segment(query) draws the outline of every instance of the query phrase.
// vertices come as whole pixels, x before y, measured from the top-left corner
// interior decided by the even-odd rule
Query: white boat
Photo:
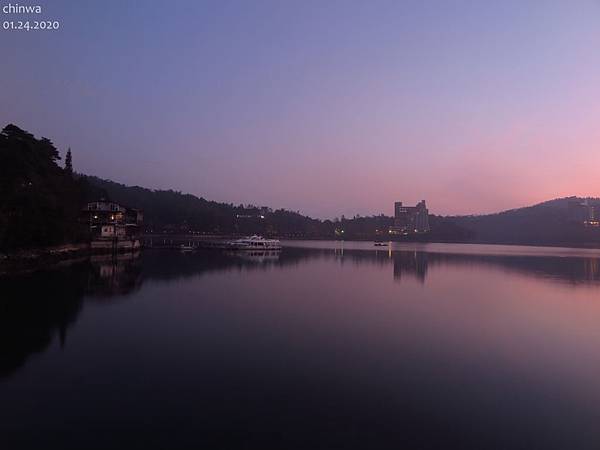
[[[195,251],[195,247],[190,244],[186,245],[187,244],[181,244],[180,246],[180,250],[183,252],[190,252]]]
[[[280,241],[276,239],[266,239],[260,236],[254,235],[249,237],[227,242],[228,248],[236,250],[280,250],[282,247]]]
[[[279,249],[275,250],[271,249],[272,250],[245,250],[241,251],[235,250],[230,250],[225,252],[228,256],[235,257],[249,262],[256,263],[266,263],[275,261],[279,260],[280,254],[281,253]]]

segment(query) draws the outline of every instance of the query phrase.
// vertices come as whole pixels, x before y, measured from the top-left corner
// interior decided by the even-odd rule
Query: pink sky
[[[323,218],[359,214],[392,213],[394,200],[412,204],[425,198],[433,214],[463,214],[494,212],[564,196],[600,196],[600,50],[600,3],[589,1],[565,2],[499,2],[364,2],[360,4],[307,2],[287,7],[278,2],[228,7],[219,2],[187,2],[166,14],[160,2],[149,1],[143,10],[111,0],[95,6],[62,2],[42,2],[47,10],[67,24],[60,32],[47,34],[5,33],[0,45],[7,60],[0,74],[2,87],[1,124],[12,122],[36,134],[51,137],[63,151],[72,146],[76,170],[129,184],[189,192],[212,200],[283,207]]]

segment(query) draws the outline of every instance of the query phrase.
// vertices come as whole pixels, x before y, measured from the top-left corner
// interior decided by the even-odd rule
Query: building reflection
[[[422,283],[425,283],[428,267],[428,254],[424,252],[391,252],[391,258],[393,261],[393,275],[395,280],[399,281],[407,277],[411,277],[416,279]]]
[[[495,255],[477,254],[469,254],[398,250],[389,247],[385,251],[347,248],[341,245],[332,249],[286,248],[282,255],[278,265],[285,265],[293,261],[334,258],[341,264],[351,263],[357,265],[370,265],[386,266],[393,265],[393,278],[398,281],[413,279],[426,283],[429,274],[433,269],[467,266],[477,266],[517,273],[523,275],[572,285],[600,283],[600,257],[570,256]]]
[[[87,281],[86,292],[92,298],[113,299],[117,297],[121,297],[136,291],[141,287],[142,283],[140,252],[120,254],[115,256],[111,255],[96,255],[91,257],[90,262],[90,268]]]
[[[398,281],[404,279],[413,278],[424,284],[426,279],[428,267],[428,253],[417,251],[394,251],[389,247],[384,250],[356,250],[346,249],[345,251],[343,246],[331,250],[333,257],[342,264],[349,262],[357,265],[366,264],[374,264],[382,266],[386,266],[393,265],[393,278]],[[327,251],[319,251],[321,257],[327,257]],[[289,254],[285,256],[289,257]]]

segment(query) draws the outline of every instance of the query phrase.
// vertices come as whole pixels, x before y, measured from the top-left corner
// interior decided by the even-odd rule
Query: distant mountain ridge
[[[95,196],[106,196],[111,199],[133,207],[142,208],[145,213],[146,228],[158,231],[193,231],[223,233],[259,233],[268,235],[313,238],[339,238],[342,229],[344,239],[388,239],[387,229],[393,222],[393,218],[385,215],[366,217],[343,218],[337,221],[315,219],[292,211],[230,204],[211,201],[189,194],[168,190],[153,190],[136,186],[129,186],[91,176],[85,176]],[[431,233],[425,237],[404,239],[444,242],[461,242],[548,245],[600,245],[600,228],[585,227],[579,223],[573,222],[569,216],[569,202],[586,200],[578,197],[565,197],[551,200],[534,205],[491,214],[462,216],[430,216]],[[600,202],[598,198],[587,199]]]
[[[571,218],[568,205],[572,202],[594,201],[600,202],[599,198],[582,198],[573,196],[551,200],[530,206],[508,210],[493,214],[449,217],[451,221],[473,233],[472,240],[476,242],[539,244],[573,244],[600,243],[600,229],[592,227],[586,227]]]

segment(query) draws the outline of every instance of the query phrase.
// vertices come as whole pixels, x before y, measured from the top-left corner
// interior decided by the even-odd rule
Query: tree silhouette
[[[31,134],[10,123],[0,133],[0,158],[3,162],[0,166],[0,251],[31,247],[39,247],[77,241],[85,238],[85,231],[78,221],[80,211],[86,199],[88,187],[85,180],[75,179],[56,163],[61,158],[52,141],[46,138],[37,139]]]
[[[68,174],[72,175],[73,171],[72,162],[72,155],[70,147],[69,147],[66,155],[65,162],[65,170]]]

